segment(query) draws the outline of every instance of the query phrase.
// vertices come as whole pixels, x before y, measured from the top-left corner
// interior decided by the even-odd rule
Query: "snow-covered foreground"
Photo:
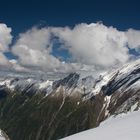
[[[76,134],[65,138],[63,140],[97,140],[140,140],[140,110],[138,111],[132,112],[128,114],[126,114],[120,115],[115,118],[112,117],[102,123],[101,124],[100,126],[94,129],[89,130],[79,133]]]
[[[0,131],[0,140],[6,140],[2,135],[1,129]]]
[[[5,140],[5,138],[1,136],[0,135],[0,140]]]
[[[0,136],[0,140],[4,140],[6,139]]]

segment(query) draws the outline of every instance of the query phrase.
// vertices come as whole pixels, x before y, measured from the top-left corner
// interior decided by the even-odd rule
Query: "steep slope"
[[[131,140],[139,140],[140,138],[140,122],[139,124],[140,118],[140,111],[135,111],[135,112],[127,114],[128,115],[120,115],[116,117],[117,118],[112,117],[103,122],[99,127],[92,129],[76,134],[69,137],[64,138],[63,140],[97,140]]]

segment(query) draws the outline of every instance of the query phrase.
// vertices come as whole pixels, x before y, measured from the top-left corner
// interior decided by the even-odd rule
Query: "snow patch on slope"
[[[42,89],[49,86],[52,86],[53,82],[54,81],[52,81],[46,80],[48,81],[44,81],[39,84],[39,88]]]

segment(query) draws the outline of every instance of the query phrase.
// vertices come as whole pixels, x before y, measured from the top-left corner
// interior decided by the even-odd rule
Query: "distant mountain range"
[[[54,140],[65,137],[72,134],[98,126],[102,121],[111,116],[129,112],[130,111],[137,111],[140,107],[140,60],[127,64],[120,68],[113,70],[107,72],[101,75],[96,79],[92,76],[81,77],[80,73],[72,73],[65,77],[56,80],[52,79],[45,80],[47,79],[28,77],[8,76],[5,77],[1,76],[0,81],[0,128],[5,131],[12,140]]]

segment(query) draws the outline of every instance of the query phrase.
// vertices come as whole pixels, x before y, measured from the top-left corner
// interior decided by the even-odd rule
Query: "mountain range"
[[[5,131],[11,140],[54,140],[62,138],[85,130],[99,126],[101,122],[105,120],[110,117],[120,115],[120,114],[139,110],[140,106],[140,60],[126,64],[120,68],[114,69],[104,73],[100,74],[99,78],[96,79],[91,75],[84,77],[77,73],[71,73],[64,77],[55,80],[53,79],[47,79],[30,77],[8,76],[1,76],[0,81],[0,128]]]

